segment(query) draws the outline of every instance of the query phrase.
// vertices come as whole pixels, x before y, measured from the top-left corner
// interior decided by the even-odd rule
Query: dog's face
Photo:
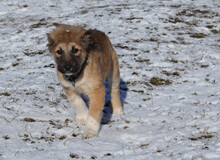
[[[63,73],[63,74],[68,76],[75,75],[79,72],[83,63],[85,59],[86,55],[85,51],[81,46],[74,42],[71,42],[67,43],[58,43],[53,52],[54,58],[57,64],[57,68],[59,72]]]
[[[68,80],[69,78],[67,77],[73,77],[77,75],[81,70],[81,69],[87,58],[90,46],[93,44],[92,36],[84,29],[80,27],[77,27],[63,28],[62,27],[55,30],[51,33],[48,36],[48,42],[49,40],[48,46],[53,55],[55,61],[57,65],[57,70],[63,74]]]

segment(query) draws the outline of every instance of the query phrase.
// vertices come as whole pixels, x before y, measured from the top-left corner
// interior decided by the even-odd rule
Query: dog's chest
[[[75,92],[82,94],[81,93],[89,92],[87,91],[90,90],[91,86],[92,86],[88,80],[80,79],[82,80],[79,80],[75,82],[66,81],[66,80],[61,81],[61,85],[65,88],[68,88]]]
[[[81,79],[80,81],[76,81],[76,82],[73,87],[76,92],[81,93],[87,93],[90,89],[91,91],[92,86],[93,86],[88,79]]]

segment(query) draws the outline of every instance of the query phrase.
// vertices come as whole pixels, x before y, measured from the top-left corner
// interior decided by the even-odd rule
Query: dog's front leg
[[[104,106],[105,100],[105,90],[104,86],[101,86],[101,87],[92,91],[89,96],[90,104],[89,115],[86,122],[86,129],[84,133],[82,138],[85,139],[97,136],[99,131],[101,118],[102,118],[102,114]]]
[[[88,114],[88,109],[85,103],[81,97],[76,93],[72,91],[72,90],[68,88],[64,88],[64,90],[68,96],[70,101],[74,108],[74,110],[76,114],[76,122],[80,124],[85,124]]]

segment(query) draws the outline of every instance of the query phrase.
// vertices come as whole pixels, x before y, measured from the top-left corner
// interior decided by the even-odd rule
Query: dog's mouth
[[[77,78],[78,77],[77,74],[69,73],[64,73],[63,75],[65,79],[71,82],[74,82]]]
[[[64,75],[68,77],[69,76],[75,75],[72,73],[64,73]]]

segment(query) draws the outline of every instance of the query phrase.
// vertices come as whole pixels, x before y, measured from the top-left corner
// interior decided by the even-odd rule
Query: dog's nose
[[[71,65],[65,65],[65,69],[66,71],[70,71],[71,69]]]

